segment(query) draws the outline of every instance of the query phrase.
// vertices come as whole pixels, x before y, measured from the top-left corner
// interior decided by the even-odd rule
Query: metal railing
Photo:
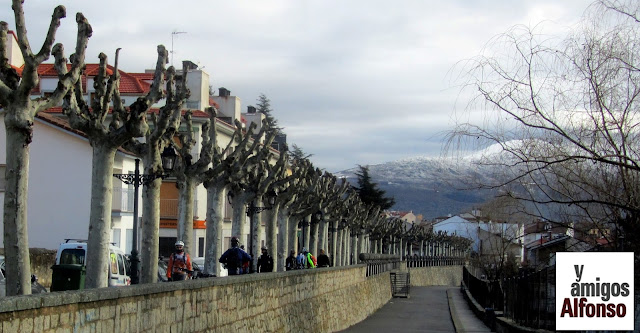
[[[359,256],[360,261],[367,265],[366,275],[367,277],[400,268],[401,261],[399,255],[384,254],[366,253],[361,253]]]
[[[464,257],[442,256],[422,256],[414,255],[405,257],[407,268],[438,266],[463,265],[466,260]]]
[[[178,199],[160,199],[160,216],[163,218],[174,219],[178,219]],[[199,217],[197,216],[198,208],[198,200],[194,200],[194,218]]]
[[[513,277],[502,280],[504,304],[504,316],[512,319],[518,324],[529,327],[555,330],[555,265],[538,271],[526,273]]]
[[[482,307],[496,311],[502,311],[503,316],[512,320],[518,324],[531,328],[555,330],[555,265],[535,272],[523,272],[518,275],[500,280],[489,280],[477,278],[464,266],[463,273],[463,281],[472,296]]]

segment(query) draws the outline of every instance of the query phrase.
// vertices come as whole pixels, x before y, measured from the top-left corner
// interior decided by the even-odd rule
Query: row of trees
[[[56,30],[65,14],[64,6],[55,8],[49,32],[40,53],[33,55],[27,37],[22,1],[13,0],[17,38],[25,63],[20,76],[8,63],[6,44],[8,33],[8,23],[0,22],[0,104],[5,112],[7,143],[6,187],[4,209],[4,238],[7,280],[7,295],[30,294],[30,270],[26,214],[29,149],[34,117],[38,112],[62,103],[64,113],[72,127],[85,133],[93,149],[90,219],[85,287],[90,288],[106,287],[108,279],[108,244],[110,237],[113,164],[116,150],[121,147],[142,159],[145,174],[162,175],[161,152],[168,147],[177,147],[178,162],[173,172],[179,190],[178,225],[177,235],[189,248],[194,243],[191,238],[195,187],[202,183],[207,191],[205,271],[219,274],[217,263],[222,247],[222,209],[225,196],[232,199],[233,213],[232,234],[241,235],[246,223],[245,211],[250,218],[250,253],[258,254],[262,231],[261,217],[265,215],[266,241],[270,248],[276,249],[276,265],[282,271],[287,251],[297,243],[298,227],[302,228],[304,246],[316,251],[321,247],[331,249],[332,256],[344,264],[357,262],[355,255],[375,244],[376,251],[391,250],[395,244],[427,240],[430,236],[415,229],[405,230],[397,220],[387,220],[380,212],[394,203],[370,181],[367,168],[361,167],[359,188],[351,188],[345,179],[339,180],[333,175],[316,168],[300,150],[292,154],[278,153],[269,147],[279,131],[273,119],[266,118],[257,134],[255,123],[245,130],[238,121],[228,144],[223,148],[218,141],[217,110],[212,107],[206,109],[210,119],[201,130],[202,145],[196,161],[191,153],[195,144],[191,112],[182,110],[189,93],[186,87],[186,69],[179,76],[173,66],[166,68],[169,52],[159,45],[153,82],[147,94],[125,108],[119,94],[118,49],[113,72],[108,75],[106,54],[99,54],[99,72],[94,78],[94,90],[87,104],[80,78],[84,67],[86,45],[91,34],[91,27],[81,14],[77,14],[78,34],[76,52],[70,57],[71,67],[63,55],[63,45],[52,46]],[[143,186],[143,219],[141,227],[141,283],[155,283],[158,261],[159,199],[161,180],[157,178]],[[37,67],[53,53],[60,82],[52,96],[31,99],[30,93],[38,84]],[[163,99],[167,102],[156,112],[150,112],[150,106]],[[187,131],[178,132],[181,123],[186,124]],[[270,109],[268,103],[259,107]]]

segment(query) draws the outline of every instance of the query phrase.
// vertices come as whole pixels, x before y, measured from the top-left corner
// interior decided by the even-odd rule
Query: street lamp
[[[277,197],[277,193],[275,190],[271,190],[266,194],[267,196],[267,202],[270,206],[255,206],[255,204],[253,200],[251,201],[250,205],[246,210],[246,214],[247,216],[251,216],[256,213],[259,213],[265,210],[270,210],[275,206],[275,202]]]
[[[139,167],[140,159],[136,158],[135,161],[135,169],[134,174],[113,174],[113,176],[119,179],[124,183],[130,185],[134,185],[134,199],[133,224],[132,247],[130,260],[131,262],[131,284],[139,284],[138,264],[139,262],[137,245],[138,243],[137,235],[138,231],[138,207],[139,185],[148,185],[156,179],[159,178],[165,178],[168,172],[172,171],[175,165],[175,161],[177,156],[173,147],[167,145],[161,155],[162,159],[162,164],[165,174],[140,174]]]
[[[251,220],[252,225],[250,229],[249,244],[249,250],[253,258],[253,240],[254,234],[253,225],[258,222],[254,220],[254,215],[261,212],[265,210],[271,210],[275,205],[276,200],[277,196],[277,192],[272,189],[266,193],[268,206],[255,206],[255,201],[251,200],[250,206],[246,208],[246,214]],[[254,268],[252,263],[250,270],[251,269],[252,274]]]

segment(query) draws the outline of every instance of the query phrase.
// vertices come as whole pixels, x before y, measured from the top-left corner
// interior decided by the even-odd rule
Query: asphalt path
[[[460,292],[460,288],[444,286],[435,286],[433,287],[410,287],[410,298],[393,298],[381,308],[363,321],[340,332],[355,333],[396,332],[491,332],[481,321],[474,316]]]

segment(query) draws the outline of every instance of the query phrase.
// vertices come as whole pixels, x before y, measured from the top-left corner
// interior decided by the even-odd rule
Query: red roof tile
[[[136,75],[135,75],[119,70],[121,76],[120,83],[120,94],[146,94],[150,89],[150,84],[144,81]],[[86,64],[84,75],[82,77],[82,82],[83,88],[86,92],[86,81],[87,77],[94,77],[98,74],[99,68],[99,64]],[[41,64],[38,68],[38,75],[42,77],[57,77],[57,72],[52,64]],[[112,75],[114,68],[108,64],[106,71],[108,75]],[[71,65],[67,63],[67,68],[70,69]],[[153,74],[151,74],[151,78],[153,78]]]
[[[197,110],[192,110],[192,116],[195,118],[209,118],[209,117],[208,113],[203,111]],[[44,113],[51,114],[62,114],[62,107],[55,107],[44,110]],[[157,108],[150,108],[148,112],[151,113],[159,113],[159,109]],[[183,116],[185,114],[187,110],[186,109],[181,111]],[[110,109],[109,114],[113,111]]]

